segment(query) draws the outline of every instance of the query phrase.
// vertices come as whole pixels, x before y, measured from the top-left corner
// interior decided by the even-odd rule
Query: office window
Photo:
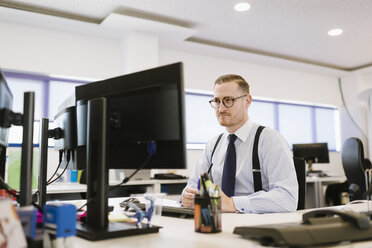
[[[272,102],[267,102],[260,100],[253,100],[251,105],[249,109],[248,108],[249,117],[255,122],[260,124],[261,125],[275,129],[276,128],[275,119],[275,104],[271,103]]]
[[[24,92],[31,91],[35,92],[35,111],[34,120],[40,120],[40,118],[44,116],[45,109],[44,108],[46,101],[45,94],[46,84],[43,80],[32,79],[17,77],[9,77],[5,75],[8,84],[11,91],[13,95],[13,111],[16,112],[23,113],[23,102]]]
[[[73,95],[75,91],[75,87],[82,84],[82,83],[67,82],[61,81],[53,80],[49,82],[49,118],[50,120],[54,120],[55,115],[59,113],[58,108],[66,99]]]
[[[187,143],[196,145],[199,144],[205,144],[207,140],[218,134],[223,132],[224,128],[219,125],[216,118],[215,111],[210,105],[208,101],[213,97],[212,95],[204,94],[186,93],[185,100],[185,107],[186,129],[186,139]]]
[[[279,126],[278,130],[286,139],[290,145],[297,143],[312,143],[313,139],[313,133],[312,112],[312,108],[308,106],[295,105],[289,104],[279,104],[278,109],[279,122]]]
[[[335,108],[304,104],[296,104],[269,100],[253,99],[249,110],[249,116],[255,123],[275,129],[281,133],[287,141],[290,147],[295,143],[306,143],[327,142],[330,150],[336,151],[340,150],[339,138],[338,115],[338,110]],[[214,96],[211,94],[202,94],[186,91],[186,126],[187,148],[194,149],[204,148],[205,143],[214,136],[224,131],[224,128],[219,125],[215,116],[215,112],[210,106],[208,102]]]
[[[11,146],[19,146],[22,144],[23,134],[23,127],[21,126],[12,126],[9,131],[9,135],[8,142],[10,145]],[[40,122],[41,121],[34,121],[33,132],[33,143],[35,144],[39,144],[40,123]]]
[[[337,138],[338,124],[336,120],[337,120],[337,113],[334,109],[324,108],[316,108],[315,111],[316,137],[316,141],[319,142],[327,142],[328,144],[328,149],[333,150],[337,150],[338,146]]]

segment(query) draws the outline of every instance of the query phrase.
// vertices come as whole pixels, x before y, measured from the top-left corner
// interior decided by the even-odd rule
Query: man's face
[[[227,97],[232,98],[236,98],[246,94],[238,90],[238,84],[234,82],[222,83],[224,84],[215,85],[214,92],[214,98],[220,100],[221,102],[218,108],[216,108],[216,115],[220,125],[225,126],[230,133],[234,132],[242,126],[248,119],[248,108],[251,102],[251,96],[248,94],[247,96],[234,100],[233,106],[229,108],[225,107],[221,100]]]

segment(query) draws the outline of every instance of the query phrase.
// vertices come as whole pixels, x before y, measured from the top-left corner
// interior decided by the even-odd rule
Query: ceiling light
[[[343,32],[343,30],[338,28],[334,29],[332,29],[328,31],[328,35],[331,36],[337,36],[342,34]]]
[[[241,3],[237,3],[234,7],[234,8],[236,11],[240,11],[241,12],[246,11],[250,9],[250,4],[243,2]]]

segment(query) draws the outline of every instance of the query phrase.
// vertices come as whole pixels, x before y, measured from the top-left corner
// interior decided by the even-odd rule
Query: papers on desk
[[[172,200],[168,199],[163,199],[162,206],[165,207],[163,206],[170,207],[179,207],[179,208],[183,207],[179,201]]]
[[[194,209],[192,208],[187,208],[181,205],[181,203],[177,201],[165,199],[163,199],[162,206],[162,215],[170,215],[177,214],[179,218],[180,217],[183,218],[192,217],[194,214]]]
[[[110,213],[108,216],[108,220],[111,222],[131,222],[135,223],[137,221],[133,221],[132,218],[131,218],[127,216],[122,213]]]

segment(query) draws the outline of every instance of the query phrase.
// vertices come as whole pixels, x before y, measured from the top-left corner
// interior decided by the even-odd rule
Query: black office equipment
[[[156,141],[157,152],[151,159],[149,167],[161,169],[185,169],[185,153],[184,118],[183,114],[184,104],[184,93],[182,77],[182,63],[177,63],[101,81],[90,83],[76,87],[76,100],[78,147],[86,146],[87,130],[87,102],[92,99],[102,97],[107,98],[107,148],[110,152],[107,165],[111,169],[137,169],[147,156],[146,146],[149,141]]]
[[[166,169],[185,168],[184,105],[184,96],[182,76],[182,63],[165,66],[76,87],[77,127],[78,146],[82,147],[86,146],[87,194],[87,220],[86,225],[77,225],[77,235],[88,239],[96,240],[128,235],[153,232],[157,232],[160,227],[137,229],[134,225],[124,224],[126,225],[108,223],[107,211],[108,199],[108,169],[117,168],[121,169],[158,168]]]
[[[13,100],[13,96],[7,84],[3,75],[0,70],[0,125],[0,175],[4,180],[5,176],[5,171],[6,153],[6,149],[8,145],[9,128],[11,124],[12,123],[6,123],[10,121],[8,121],[8,114],[9,112],[12,108]]]
[[[305,160],[301,158],[293,157],[296,174],[299,188],[298,201],[297,210],[300,210],[305,209],[306,189],[306,175]]]
[[[1,92],[0,107],[0,126],[1,144],[0,172],[0,176],[4,177],[5,173],[5,155],[7,143],[8,129],[12,125],[19,125],[23,126],[22,146],[21,159],[20,191],[18,200],[20,205],[24,206],[32,204],[32,168],[33,146],[33,134],[34,112],[35,95],[34,92],[24,92],[24,99],[23,114],[15,113],[11,111],[12,101],[13,98],[6,81],[0,69],[0,88]]]
[[[43,209],[43,208],[46,203],[46,197],[47,175],[47,169],[48,147],[48,137],[49,123],[49,119],[45,118],[42,118],[41,121],[40,132],[39,153],[39,167],[38,188],[38,202],[39,206]]]
[[[77,133],[77,128],[78,124],[77,121],[76,106],[70,106],[61,110],[54,118],[55,129],[49,131],[49,137],[53,136],[55,145],[55,149],[61,151],[65,151],[63,159],[60,168],[65,168],[66,164],[69,169],[85,169],[86,157],[86,153],[85,148],[79,147],[77,143],[78,138]],[[69,160],[66,158],[68,153],[70,157]],[[67,160],[69,161],[67,165]]]
[[[186,179],[186,177],[184,176],[173,173],[157,173],[154,175],[154,179],[167,180],[173,180],[182,179]]]
[[[302,247],[307,247],[315,245],[321,245],[341,242],[346,241],[352,241],[372,239],[372,230],[369,216],[350,211],[342,211],[327,209],[329,210],[317,210],[303,214],[303,223],[290,223],[255,226],[246,226],[236,227],[234,230],[234,234],[240,235],[244,238],[256,240],[263,245],[277,246]]]
[[[349,196],[351,201],[356,200],[363,199],[367,199],[365,194],[367,190],[366,184],[366,180],[365,169],[366,171],[364,154],[363,145],[360,139],[353,137],[346,139],[343,145],[341,153],[342,155],[342,163],[349,186]]]
[[[308,174],[313,173],[322,173],[322,171],[317,171],[313,170],[312,165],[314,163],[329,163],[329,154],[328,147],[327,143],[310,143],[306,144],[293,144],[293,156],[302,158],[307,162],[308,166]]]

